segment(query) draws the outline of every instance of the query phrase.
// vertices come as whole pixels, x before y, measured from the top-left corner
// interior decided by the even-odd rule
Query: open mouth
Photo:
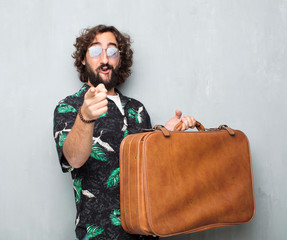
[[[100,72],[104,74],[108,74],[112,68],[113,67],[107,64],[103,64],[105,65],[101,65],[99,68]]]

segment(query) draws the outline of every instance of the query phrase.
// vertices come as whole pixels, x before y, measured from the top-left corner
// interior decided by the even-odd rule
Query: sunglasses
[[[114,47],[112,47],[105,49],[102,48],[98,46],[93,46],[89,48],[89,53],[90,57],[92,57],[96,58],[100,57],[104,49],[106,52],[107,56],[107,57],[111,59],[115,59],[118,58],[120,50]]]

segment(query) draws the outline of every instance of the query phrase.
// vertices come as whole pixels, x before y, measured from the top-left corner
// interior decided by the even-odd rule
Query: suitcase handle
[[[235,136],[235,134],[234,130],[229,127],[226,125],[221,125],[217,128],[205,128],[200,122],[196,121],[196,126],[194,127],[196,127],[198,131],[211,131],[226,130],[231,136]],[[175,126],[174,131],[178,131],[180,130],[182,126],[182,122],[181,121]]]
[[[198,131],[205,131],[205,128],[200,122],[196,121],[195,127],[196,127]],[[179,123],[178,122],[174,128],[174,131],[179,131],[181,128],[183,123],[181,120]]]
[[[167,129],[162,125],[155,125],[153,129],[154,130],[160,130],[163,134],[166,137],[170,137],[170,131]],[[205,128],[204,127],[200,122],[196,121],[196,123],[195,127],[196,127],[198,131],[205,131]],[[175,125],[177,126],[175,126],[173,131],[179,131],[181,128],[183,123],[180,120],[180,122]],[[145,131],[151,131],[149,130],[142,130]]]
[[[205,128],[200,122],[196,121],[196,123],[195,127],[196,127],[198,131],[213,131],[224,130],[228,132],[231,136],[235,136],[235,131],[226,125],[221,125],[217,128]],[[145,131],[156,130],[160,130],[163,134],[166,137],[170,137],[170,131],[166,129],[163,125],[155,125],[153,129],[143,130]],[[174,131],[179,131],[181,128],[183,123],[181,121],[175,125],[173,132]]]

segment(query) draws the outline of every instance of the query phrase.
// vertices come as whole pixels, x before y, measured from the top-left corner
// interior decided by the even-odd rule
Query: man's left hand
[[[183,113],[179,110],[176,110],[175,112],[175,116],[168,121],[165,125],[165,126],[168,130],[173,131],[176,125],[181,121],[182,123],[181,129],[177,129],[177,130],[182,131],[184,131],[188,129],[189,128],[194,128],[196,124],[196,120],[191,116],[185,116],[181,118],[182,114]]]

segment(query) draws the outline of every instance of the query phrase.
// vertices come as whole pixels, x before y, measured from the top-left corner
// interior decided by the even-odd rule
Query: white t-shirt
[[[124,111],[122,107],[121,101],[119,95],[119,94],[115,95],[108,95],[107,97],[115,103],[119,109],[122,114],[123,115],[124,115]]]

